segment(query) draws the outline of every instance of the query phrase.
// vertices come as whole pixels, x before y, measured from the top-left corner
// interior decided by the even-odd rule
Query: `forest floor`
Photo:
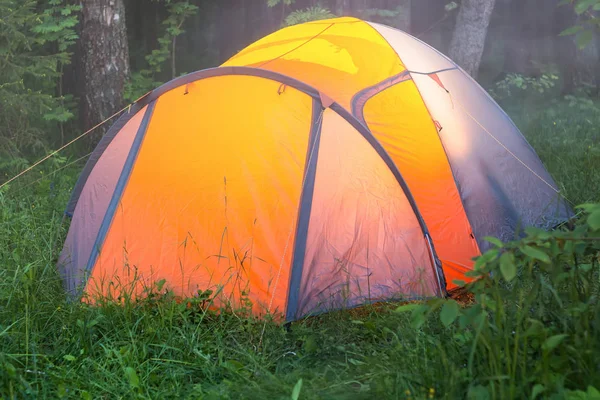
[[[194,313],[175,302],[157,300],[154,304],[90,307],[65,301],[55,268],[56,248],[60,248],[59,224],[77,171],[45,176],[61,163],[35,175],[42,180],[21,189],[17,184],[0,194],[0,398],[30,398],[113,399],[121,398],[190,399],[228,398],[277,399],[463,398],[469,393],[473,396],[487,382],[503,382],[504,377],[479,376],[477,366],[466,368],[472,357],[466,336],[432,318],[419,328],[410,326],[410,314],[394,312],[398,304],[390,304],[332,313],[294,323],[289,331],[273,323],[238,316]],[[570,200],[576,204],[600,201],[600,112],[577,104],[571,107],[565,102],[535,113],[512,115]],[[528,383],[513,397],[530,396],[529,390],[540,393],[545,387]],[[532,372],[545,361],[532,356],[525,361]],[[567,386],[570,371],[563,371],[552,379]],[[590,373],[599,382],[600,376]]]

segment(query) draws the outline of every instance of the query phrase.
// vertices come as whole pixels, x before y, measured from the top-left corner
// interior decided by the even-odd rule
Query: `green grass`
[[[549,254],[554,270],[542,272],[533,269],[530,257],[522,252],[523,243],[510,247],[497,275],[509,275],[518,269],[523,278],[508,284],[495,277],[485,289],[473,287],[479,305],[458,311],[453,303],[435,303],[429,306],[441,307],[442,324],[437,311],[423,317],[428,305],[408,312],[395,312],[397,303],[327,314],[292,324],[289,331],[275,324],[233,314],[199,313],[166,298],[140,304],[108,305],[94,308],[65,301],[55,268],[56,252],[65,233],[59,222],[76,175],[74,171],[57,174],[16,193],[17,186],[0,195],[0,398],[51,398],[258,399],[291,399],[296,388],[300,399],[339,399],[512,398],[531,398],[533,391],[542,393],[539,398],[567,398],[576,389],[600,388],[600,371],[596,360],[600,354],[600,314],[596,299],[598,287],[597,263],[593,261],[593,241],[584,240],[569,248],[566,240],[538,241],[527,246]],[[515,119],[567,195],[575,203],[600,201],[600,114],[578,108],[570,109],[564,104],[553,107],[552,119],[545,113],[515,115]],[[584,268],[565,270],[564,265],[573,266],[582,259]],[[488,313],[485,326],[478,317],[483,312]]]
[[[589,104],[580,100],[575,102],[548,103],[545,111],[539,113],[539,105],[531,112],[521,110],[512,114],[515,121],[544,163],[550,174],[554,177],[563,193],[572,203],[579,204],[590,202],[600,202],[600,103]]]

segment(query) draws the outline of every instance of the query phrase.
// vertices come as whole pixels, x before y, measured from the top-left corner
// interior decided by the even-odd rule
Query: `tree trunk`
[[[513,0],[506,6],[507,10],[505,21],[511,21],[511,23],[506,25],[504,45],[504,62],[503,73],[514,73],[528,75],[530,66],[531,59],[530,54],[531,34],[526,34],[524,25],[525,19],[526,2],[519,0]]]
[[[585,85],[595,89],[596,92],[599,88],[600,68],[600,35],[598,32],[594,32],[592,40],[585,48],[580,49],[576,46],[574,38],[570,37],[574,47],[576,50],[576,58],[575,73],[576,77],[575,82],[581,85]],[[577,24],[583,24],[583,21],[578,20]]]
[[[594,68],[595,74],[595,94],[596,96],[600,95],[600,33],[596,31],[595,36],[596,60],[595,65],[597,66]]]
[[[129,62],[129,53],[125,20],[125,9],[123,0],[84,0],[82,11],[81,51],[83,76],[81,99],[81,116],[84,129],[88,129],[103,121],[123,107],[123,90],[130,73]],[[108,127],[95,131],[91,138],[92,142],[96,141]]]
[[[576,24],[578,18],[571,7],[557,7],[554,19],[554,24],[555,28],[553,34],[555,38],[554,43],[555,60],[558,65],[562,78],[561,94],[568,94],[574,91],[576,84],[577,62],[577,49],[573,36],[558,36],[562,31]]]
[[[452,59],[468,73],[475,78],[478,72],[484,48],[487,31],[492,12],[494,8],[495,0],[463,0],[457,18],[456,25],[449,52]]]
[[[336,0],[335,3],[335,9],[334,11],[336,15],[341,16],[348,16],[350,13],[350,0]]]
[[[352,15],[355,16],[359,17],[362,13],[364,13],[367,8],[367,1],[365,0],[353,0],[352,5]]]

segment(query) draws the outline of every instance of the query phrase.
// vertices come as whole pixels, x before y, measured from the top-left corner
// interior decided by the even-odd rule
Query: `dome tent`
[[[511,240],[522,226],[550,228],[572,216],[548,172],[511,120],[477,83],[445,56],[409,35],[389,27],[352,18],[337,18],[286,27],[250,45],[219,67],[179,77],[139,99],[107,132],[88,161],[74,190],[66,212],[73,219],[58,263],[67,289],[74,295],[117,295],[122,289],[134,296],[141,294],[145,285],[164,279],[169,289],[184,297],[212,288],[217,305],[251,300],[254,313],[282,313],[287,321],[334,308],[350,307],[374,301],[442,296],[472,269],[473,259],[487,249],[486,235]]]

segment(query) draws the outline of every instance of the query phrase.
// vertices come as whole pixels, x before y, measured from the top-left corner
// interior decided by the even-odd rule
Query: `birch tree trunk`
[[[368,8],[367,5],[367,1],[365,0],[353,0],[352,5],[352,11],[354,16],[358,16]]]
[[[123,106],[123,90],[130,73],[129,62],[129,53],[125,20],[125,9],[123,0],[83,0],[82,5],[82,26],[80,43],[82,67],[81,108],[82,123],[85,129],[89,129],[112,115]],[[99,138],[107,127],[99,128],[91,137],[93,142]]]
[[[336,0],[335,3],[335,9],[334,11],[337,16],[345,16],[349,15],[350,11],[350,0]]]
[[[485,41],[492,12],[495,4],[495,0],[463,0],[457,18],[456,25],[450,47],[449,56],[470,75],[476,77],[478,72],[484,48]]]

